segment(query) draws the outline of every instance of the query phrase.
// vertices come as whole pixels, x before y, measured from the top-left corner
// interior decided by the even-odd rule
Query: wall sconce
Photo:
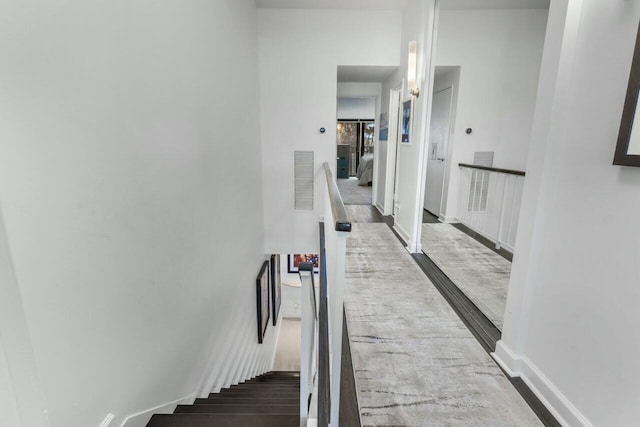
[[[410,41],[408,51],[408,86],[410,94],[416,97],[419,97],[420,91],[417,81],[417,41]]]

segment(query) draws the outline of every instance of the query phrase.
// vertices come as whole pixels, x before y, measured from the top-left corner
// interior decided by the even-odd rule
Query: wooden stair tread
[[[289,397],[294,398],[299,396],[299,391],[287,392],[273,392],[263,391],[247,390],[229,391],[225,390],[217,395],[232,397],[230,396],[243,397],[262,397],[260,396],[269,397]]]
[[[244,388],[248,387],[261,388],[299,388],[300,386],[299,382],[284,383],[266,382],[258,382],[254,383],[241,383],[233,385],[228,388]]]
[[[248,404],[252,403],[269,405],[270,404],[299,404],[300,398],[282,398],[260,397],[261,398],[251,397],[236,398],[230,397],[220,397],[216,394],[214,397],[206,398],[199,398],[195,400],[194,404]]]
[[[217,393],[211,393],[208,398],[197,398],[192,405],[178,405],[173,414],[154,414],[146,427],[299,427],[300,417],[300,388],[299,373],[286,371],[268,373],[239,384],[226,388]]]
[[[283,405],[281,404],[272,404],[268,405],[260,404],[228,404],[220,405],[198,404],[192,405],[178,405],[174,413],[219,413],[242,414],[294,414],[299,415],[299,404],[294,404]]]
[[[300,419],[299,414],[291,415],[286,415],[276,414],[272,415],[258,414],[204,414],[189,413],[185,414],[159,414],[153,415],[146,427],[249,427],[299,427]]]

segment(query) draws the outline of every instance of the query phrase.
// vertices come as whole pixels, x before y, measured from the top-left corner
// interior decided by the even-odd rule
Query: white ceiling
[[[385,82],[398,67],[392,66],[338,66],[338,75],[337,82]]]
[[[408,0],[256,0],[256,4],[258,8],[272,8],[295,9],[337,9],[366,10],[402,10],[405,6]]]
[[[408,0],[255,0],[258,8],[306,9],[337,9],[366,10],[402,10],[405,6]],[[441,0],[441,9],[547,9],[549,6],[549,0]]]

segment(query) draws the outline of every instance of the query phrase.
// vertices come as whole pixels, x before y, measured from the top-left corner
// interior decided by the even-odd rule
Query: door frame
[[[399,168],[397,167],[399,136],[399,118],[401,103],[401,98],[404,86],[404,78],[399,84],[390,89],[389,106],[389,126],[387,146],[387,157],[384,200],[383,211],[383,215],[388,216],[390,215],[395,217],[395,206],[397,190],[397,177]]]
[[[454,106],[455,84],[452,84],[437,91],[432,92],[432,99],[438,94],[447,90],[451,90],[449,110],[449,124],[447,132],[447,136],[445,158],[443,166],[443,174],[442,185],[440,191],[440,207],[439,212],[436,213],[428,211],[432,214],[437,216],[440,221],[444,222],[443,206],[445,195],[445,187],[447,187],[448,182],[447,178],[450,165],[450,158],[453,151],[452,150],[454,126],[453,113],[454,115]],[[428,176],[428,168],[425,177],[425,202],[426,200],[426,192]],[[429,141],[427,147],[428,152],[431,142],[431,141]],[[424,206],[424,201],[423,204],[423,209],[427,210]],[[431,136],[431,132],[429,132],[429,139]],[[433,106],[431,112],[433,115]]]

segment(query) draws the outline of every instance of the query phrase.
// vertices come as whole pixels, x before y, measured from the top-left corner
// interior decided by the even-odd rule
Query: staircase
[[[211,394],[206,398],[199,398],[191,405],[178,405],[173,414],[154,414],[146,427],[290,427],[299,427],[300,421],[300,372],[273,371],[244,382]]]

